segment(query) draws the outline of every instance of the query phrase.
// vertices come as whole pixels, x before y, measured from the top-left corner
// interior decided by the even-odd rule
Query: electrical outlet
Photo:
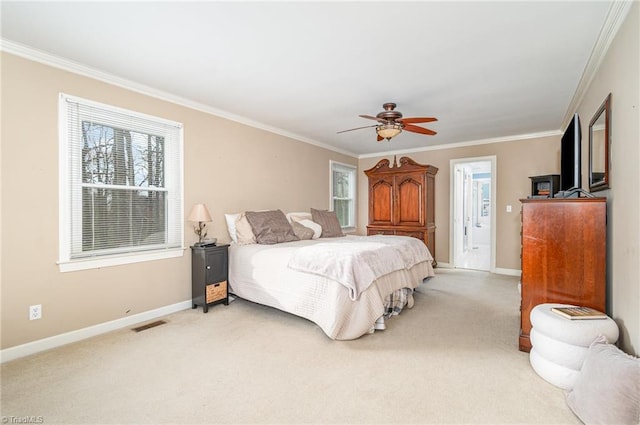
[[[41,319],[42,315],[42,306],[40,305],[33,305],[29,307],[29,320],[34,320]]]
[[[512,212],[512,205],[506,205],[506,212],[508,213]]]

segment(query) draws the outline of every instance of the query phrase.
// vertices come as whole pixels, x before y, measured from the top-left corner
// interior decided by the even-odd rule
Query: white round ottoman
[[[600,319],[573,320],[565,318],[550,310],[555,307],[575,307],[574,305],[551,303],[539,304],[531,310],[530,317],[532,328],[530,335],[532,348],[530,352],[530,364],[537,374],[550,383],[563,389],[568,390],[572,389],[586,356],[589,346],[598,335],[604,335],[610,343],[615,343],[619,335],[618,325],[610,318]]]

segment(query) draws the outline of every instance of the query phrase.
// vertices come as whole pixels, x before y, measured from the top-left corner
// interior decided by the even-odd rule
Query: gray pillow
[[[572,389],[566,395],[567,404],[580,420],[586,424],[640,424],[640,360],[623,352],[614,345],[607,343],[605,336],[599,336],[590,346],[581,370]]]
[[[305,226],[304,225],[294,221],[293,222],[292,220],[291,225],[296,236],[301,240],[307,240],[311,239],[314,235],[314,230]]]
[[[284,213],[280,210],[266,211],[256,212],[248,211],[245,213],[247,220],[251,226],[258,244],[275,244],[279,243],[299,240],[293,230]]]
[[[318,210],[311,208],[312,220],[317,223],[321,225],[322,231],[321,238],[338,237],[345,236],[342,230],[336,214],[334,211]]]

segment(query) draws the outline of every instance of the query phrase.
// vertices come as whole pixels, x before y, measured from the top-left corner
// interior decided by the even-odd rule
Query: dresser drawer
[[[393,235],[396,233],[392,230],[387,230],[373,229],[369,229],[367,233],[367,235]]]
[[[426,232],[420,231],[404,231],[398,230],[394,233],[399,236],[406,236],[413,237],[419,239],[423,241],[426,241]]]

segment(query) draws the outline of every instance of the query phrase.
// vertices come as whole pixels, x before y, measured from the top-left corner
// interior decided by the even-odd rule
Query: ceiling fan
[[[403,130],[426,135],[433,135],[437,134],[435,131],[412,124],[437,121],[437,118],[431,117],[422,117],[404,118],[400,111],[395,110],[396,104],[390,102],[383,104],[384,111],[380,112],[376,116],[364,115],[359,115],[360,117],[373,120],[378,121],[378,124],[339,131],[338,134],[350,131],[367,128],[376,127],[377,137],[377,141],[389,140],[402,132]]]

